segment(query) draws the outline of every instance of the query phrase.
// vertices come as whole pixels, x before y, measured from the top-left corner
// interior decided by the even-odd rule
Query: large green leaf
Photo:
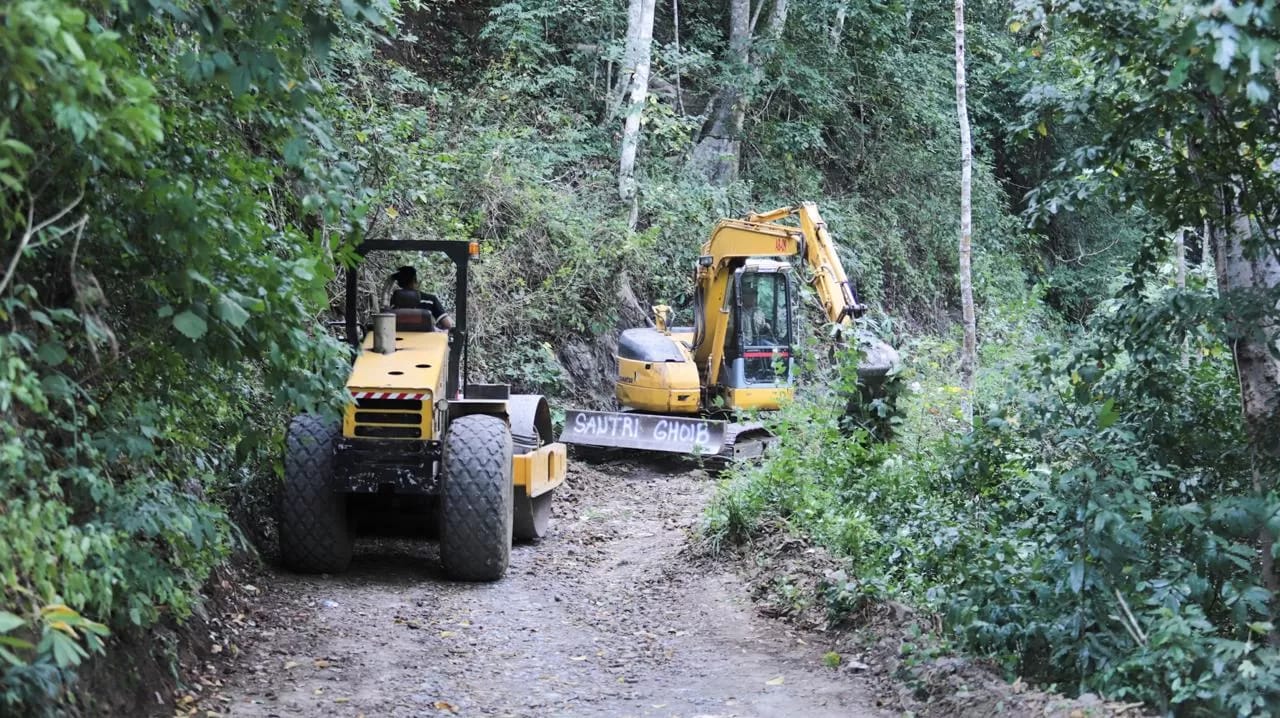
[[[203,337],[207,332],[207,322],[189,309],[175,316],[173,320],[173,325],[184,335],[193,340],[197,340]]]
[[[236,300],[229,295],[224,294],[220,296],[216,305],[216,312],[219,318],[238,329],[244,326],[250,317],[249,312],[242,307]]]
[[[5,633],[25,624],[25,620],[11,612],[0,610],[0,633]]]
[[[57,366],[63,363],[67,359],[68,355],[66,348],[61,342],[55,341],[50,341],[41,345],[38,351],[38,355],[42,361],[51,366]]]

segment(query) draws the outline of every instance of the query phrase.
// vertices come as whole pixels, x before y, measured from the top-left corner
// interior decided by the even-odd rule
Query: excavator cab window
[[[735,294],[734,331],[729,335],[726,358],[730,359],[743,358],[744,379],[750,383],[773,383],[787,380],[792,335],[791,320],[790,281],[787,272],[740,271],[735,276]]]

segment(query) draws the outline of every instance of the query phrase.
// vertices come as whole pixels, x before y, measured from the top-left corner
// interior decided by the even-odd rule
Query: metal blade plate
[[[696,418],[653,415],[625,412],[604,412],[571,410],[566,412],[564,428],[559,439],[563,443],[701,455],[717,455],[724,446],[726,422]]]

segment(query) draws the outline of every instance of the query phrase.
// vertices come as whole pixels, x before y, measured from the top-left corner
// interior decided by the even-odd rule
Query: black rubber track
[[[279,529],[281,560],[286,568],[303,573],[338,573],[346,570],[351,560],[353,545],[353,532],[346,508],[346,495],[332,491],[335,448],[341,433],[340,423],[311,415],[300,415],[293,419],[288,429],[285,462],[285,479],[279,501]]]
[[[445,571],[453,579],[467,581],[494,581],[505,575],[509,560],[513,531],[512,439],[505,421],[497,417],[482,415],[468,415],[453,420],[448,427],[443,450],[444,477],[442,482],[440,554]]]

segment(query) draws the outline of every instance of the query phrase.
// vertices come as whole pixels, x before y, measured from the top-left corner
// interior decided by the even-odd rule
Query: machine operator
[[[454,327],[453,321],[439,298],[434,294],[422,292],[418,289],[418,282],[416,270],[413,266],[401,266],[392,276],[396,283],[398,289],[392,293],[391,302],[393,306],[398,308],[421,309],[429,310],[437,327],[447,330]]]

